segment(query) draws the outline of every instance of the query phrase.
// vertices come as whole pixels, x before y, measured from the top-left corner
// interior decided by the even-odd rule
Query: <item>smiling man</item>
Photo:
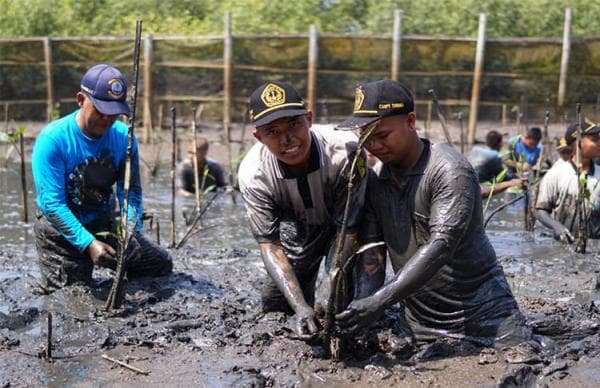
[[[40,285],[43,291],[49,292],[76,282],[91,283],[94,265],[115,268],[116,239],[101,237],[98,233],[115,232],[116,228],[114,213],[115,205],[113,186],[116,182],[118,202],[123,206],[124,170],[128,139],[128,127],[117,118],[130,112],[126,102],[127,88],[125,79],[118,69],[101,63],[89,69],[81,80],[81,89],[75,96],[80,109],[47,125],[36,138],[32,158],[32,167],[39,212],[34,228],[38,258],[42,280]],[[137,142],[134,137],[132,150],[131,179],[128,215],[136,223],[135,232],[129,245],[130,249],[125,259],[128,277],[169,274],[173,263],[167,252],[141,235],[142,191],[140,180]]]
[[[296,331],[301,338],[310,339],[319,329],[314,309],[317,274],[323,257],[327,256],[327,268],[335,248],[335,240],[342,223],[347,190],[349,166],[356,149],[356,137],[352,134],[322,129],[318,130],[312,129],[312,112],[307,110],[303,101],[295,89],[283,82],[273,81],[262,85],[253,92],[250,99],[250,118],[256,128],[252,134],[260,142],[255,144],[242,161],[238,175],[241,193],[245,201],[252,232],[259,244],[264,264],[269,275],[262,293],[263,311],[286,311],[296,313]],[[358,178],[353,187],[354,203],[347,223],[348,231],[344,245],[345,257],[355,236],[364,197],[366,179]],[[319,293],[319,302],[323,302],[327,296],[325,282],[323,294]],[[361,154],[360,162],[364,173],[365,160]]]
[[[337,324],[348,332],[356,332],[377,320],[385,308],[400,302],[405,305],[406,319],[417,341],[446,337],[471,340],[486,345],[511,344],[529,338],[530,333],[512,295],[494,251],[483,229],[481,198],[477,176],[470,164],[460,153],[447,144],[435,144],[418,136],[412,94],[403,84],[388,79],[363,84],[357,88],[353,116],[338,126],[341,130],[372,131],[365,144],[368,150],[384,163],[379,175],[369,174],[360,244],[384,241],[387,247],[368,250],[360,258],[356,297],[346,310],[336,316]],[[386,249],[396,274],[389,283],[383,285]]]

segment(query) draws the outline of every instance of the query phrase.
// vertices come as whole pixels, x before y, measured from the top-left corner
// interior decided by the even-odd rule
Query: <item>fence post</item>
[[[308,60],[307,95],[308,109],[313,112],[313,123],[316,119],[316,93],[317,75],[318,53],[318,34],[316,25],[312,24],[309,31],[309,45]]]
[[[148,143],[149,139],[152,135],[153,128],[152,125],[151,106],[152,96],[152,71],[153,43],[153,39],[151,35],[147,35],[144,39],[144,85],[143,108],[143,142]]]
[[[394,17],[393,33],[392,42],[392,50],[391,79],[398,80],[399,76],[400,63],[401,57],[401,29],[403,14],[403,10],[395,10]]]
[[[231,95],[232,60],[232,43],[231,20],[231,12],[226,10],[224,17],[224,50],[223,59],[224,65],[223,70],[223,85],[224,91],[223,108],[223,126],[227,144],[230,142],[230,117]]]
[[[474,143],[478,112],[480,92],[480,86],[484,57],[486,34],[486,23],[487,19],[486,14],[481,13],[479,19],[479,26],[476,50],[475,64],[471,98],[469,115],[468,136],[468,144],[471,145]]]
[[[45,73],[46,77],[47,93],[47,121],[52,121],[52,114],[54,107],[54,95],[52,73],[52,57],[50,41],[48,37],[43,38],[44,57]]]
[[[566,8],[565,13],[565,18],[563,35],[563,39],[561,63],[557,102],[558,107],[560,108],[564,106],[566,91],[566,87],[569,61],[571,44],[571,35],[572,13],[571,8]]]

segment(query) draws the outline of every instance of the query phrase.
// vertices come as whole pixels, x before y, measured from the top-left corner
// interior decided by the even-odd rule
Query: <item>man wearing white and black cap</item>
[[[536,216],[542,224],[552,230],[554,239],[567,243],[572,243],[577,235],[578,223],[577,201],[579,188],[576,165],[576,153],[572,151],[578,146],[581,154],[581,177],[586,183],[586,190],[590,193],[584,200],[588,217],[588,235],[592,238],[600,238],[600,165],[594,163],[594,159],[600,157],[600,125],[583,118],[580,124],[581,132],[581,140],[577,144],[577,136],[578,124],[573,124],[568,127],[563,139],[562,147],[571,149],[566,152],[572,157],[567,161],[557,162],[548,171],[542,179],[536,204]]]
[[[91,283],[94,265],[115,268],[116,240],[110,237],[101,237],[98,233],[115,232],[116,225],[114,217],[115,199],[112,187],[116,184],[118,204],[123,205],[124,180],[124,169],[128,139],[128,127],[117,118],[128,113],[126,80],[119,70],[106,64],[100,64],[89,69],[83,77],[76,98],[79,109],[68,115],[50,123],[41,131],[35,142],[32,158],[32,167],[39,211],[34,228],[38,258],[42,280],[40,286],[45,293],[77,282]],[[125,260],[128,277],[161,275],[171,273],[173,261],[167,252],[144,237],[140,232],[142,224],[142,191],[139,172],[139,163],[137,142],[134,137],[132,147],[131,182],[128,207],[128,218],[135,221],[135,233],[131,240]]]
[[[404,304],[406,320],[417,342],[444,337],[471,340],[484,345],[512,344],[529,338],[530,333],[512,295],[494,251],[483,229],[481,198],[477,175],[467,160],[448,144],[433,144],[417,135],[415,125],[416,119],[412,94],[403,84],[389,79],[362,84],[356,89],[354,115],[337,127],[343,130],[356,130],[362,135],[371,132],[365,143],[366,148],[385,164],[378,175],[369,174],[362,227],[359,235],[361,244],[384,241],[386,246],[371,249],[362,254],[356,267],[360,272],[355,285],[357,298],[345,310],[336,316],[337,323],[345,332],[354,333],[376,321],[386,308],[400,302]],[[386,249],[396,276],[388,283],[383,285]]]
[[[326,268],[335,249],[335,240],[341,226],[346,198],[349,167],[357,146],[354,134],[322,129],[311,129],[313,112],[306,110],[304,102],[295,89],[285,82],[271,81],[262,85],[251,94],[249,115],[255,128],[253,135],[260,142],[253,146],[241,163],[238,176],[241,193],[245,201],[252,232],[259,244],[264,264],[269,275],[262,293],[263,311],[287,311],[296,313],[296,331],[301,338],[310,339],[319,329],[315,311],[315,292],[317,276],[323,256],[327,256]],[[352,188],[354,201],[347,225],[348,233],[344,245],[344,255],[347,256],[358,225],[364,194],[366,180],[358,176]],[[363,175],[365,171],[365,160],[362,156],[359,161]],[[316,298],[322,303],[328,294],[325,290],[324,295]]]

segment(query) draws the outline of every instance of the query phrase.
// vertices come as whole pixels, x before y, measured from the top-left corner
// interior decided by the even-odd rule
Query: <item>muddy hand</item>
[[[313,338],[320,330],[320,326],[316,318],[314,310],[309,307],[308,308],[300,310],[296,312],[296,332],[299,338],[305,340],[309,340]]]
[[[361,329],[365,327],[370,323],[377,319],[381,312],[380,305],[376,299],[374,301],[372,297],[368,297],[363,299],[355,300],[349,305],[346,310],[336,315],[336,320],[337,324],[344,333],[349,334],[356,334]]]
[[[111,246],[98,240],[94,240],[86,249],[86,252],[90,257],[92,261],[95,265],[104,266],[116,260],[115,258],[116,252]]]
[[[574,243],[575,239],[570,232],[569,229],[565,228],[561,226],[554,229],[553,233],[556,240],[560,240],[561,242],[569,244]]]

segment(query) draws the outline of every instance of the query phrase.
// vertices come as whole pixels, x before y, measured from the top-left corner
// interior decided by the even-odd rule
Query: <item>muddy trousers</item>
[[[87,284],[92,284],[93,263],[90,258],[73,247],[50,223],[45,217],[41,216],[36,221],[34,225],[34,232],[41,276],[40,287],[44,292],[51,292],[68,285],[80,282]],[[166,250],[148,239],[136,231],[132,237],[125,258],[126,273],[129,278],[148,276],[161,276],[171,273],[173,265],[171,256]],[[116,249],[116,239],[98,239],[109,244]],[[114,264],[107,267],[114,269]],[[91,231],[93,233],[101,230]]]

